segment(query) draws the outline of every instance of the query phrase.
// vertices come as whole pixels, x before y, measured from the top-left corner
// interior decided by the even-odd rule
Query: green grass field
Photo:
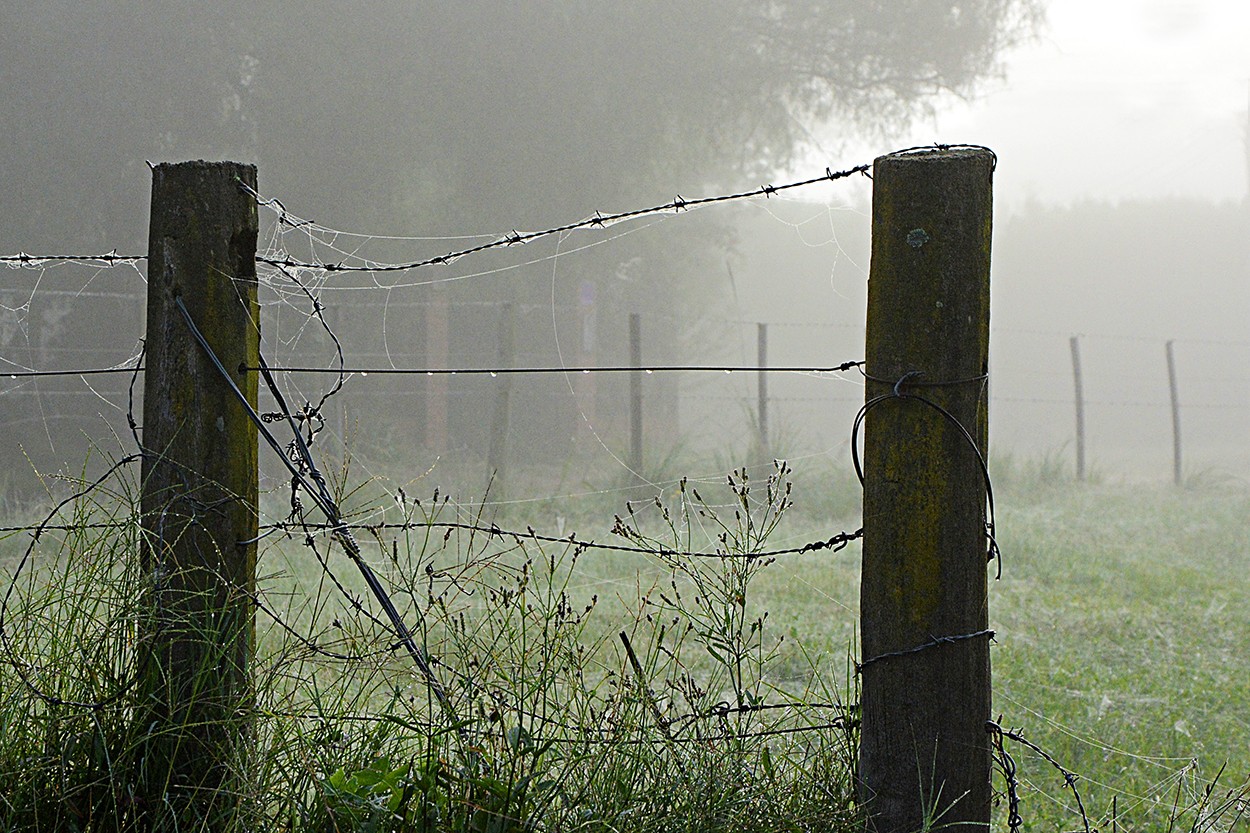
[[[1043,462],[996,472],[998,536],[1004,559],[1002,579],[990,582],[991,625],[998,635],[992,652],[996,719],[1023,734],[1080,778],[1076,783],[1093,827],[1120,830],[1225,829],[1237,811],[1201,820],[1197,809],[1177,815],[1176,809],[1206,804],[1211,817],[1228,791],[1239,794],[1250,777],[1250,677],[1244,666],[1250,651],[1250,490],[1245,483],[1207,477],[1185,487],[1077,484]],[[759,583],[757,594],[789,636],[841,673],[854,632],[858,602],[858,551],[831,556],[811,555],[774,565]],[[1038,755],[1007,744],[1020,767],[1022,813],[1028,830],[1080,830],[1080,814],[1061,773]],[[800,516],[796,525],[808,528],[811,519]]]
[[[385,629],[361,616],[299,540],[268,539],[263,554],[255,749],[235,765],[243,810],[237,824],[303,830],[854,830],[858,820],[852,800],[858,548],[785,556],[769,561],[678,560],[599,551],[442,528],[360,534],[367,552],[422,642],[441,660],[435,671],[453,703],[451,719],[402,653],[388,650]],[[995,478],[1003,576],[990,584],[995,715],[1073,773],[1092,827],[1104,830],[1246,830],[1250,740],[1250,679],[1238,659],[1250,656],[1250,487],[1209,477],[1185,487],[1075,484],[1045,462],[1002,466]],[[136,819],[124,791],[139,762],[124,695],[95,708],[48,704],[27,683],[64,700],[100,701],[124,689],[127,663],[133,663],[139,581],[130,537],[92,533],[44,538],[14,585],[5,624],[10,650],[0,668],[0,828],[44,830],[123,830]],[[722,533],[730,550],[782,549],[856,527],[852,485],[799,479],[789,509],[781,485],[752,480],[749,496],[712,483],[670,493],[662,511],[644,505],[616,537],[600,503],[553,507],[580,539],[704,549]],[[1057,768],[1023,745],[1006,742],[1018,769],[1019,811],[1027,831],[1083,830],[1074,797]],[[344,497],[363,518],[474,523],[483,519],[452,502],[402,500],[375,483]],[[346,559],[323,542],[316,548],[344,587],[374,610]],[[7,586],[29,538],[16,533],[0,541]],[[81,521],[123,512],[125,488],[112,503],[99,497],[71,519]],[[536,519],[504,517],[500,527],[554,532]],[[1006,797],[996,810],[995,829],[1009,829]]]
[[[1003,500],[1004,579],[991,588],[991,609],[1000,644],[995,653],[995,708],[1004,714],[1003,722],[1024,727],[1026,735],[1079,775],[1085,803],[1100,828],[1109,828],[1113,804],[1125,820],[1120,829],[1165,829],[1174,804],[1199,801],[1205,784],[1224,768],[1213,800],[1250,777],[1250,677],[1243,666],[1250,650],[1250,499],[1243,483],[1177,489],[1169,487],[1066,487],[1029,495],[1008,494]],[[1021,766],[1036,796],[1028,801],[1037,816],[1058,819],[1072,803],[1056,773],[1040,761]]]

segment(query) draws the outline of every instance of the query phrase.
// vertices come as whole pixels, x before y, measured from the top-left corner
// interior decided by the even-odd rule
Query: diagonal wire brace
[[[410,631],[374,572],[364,560],[359,546],[344,520],[336,503],[329,494],[324,479],[312,458],[311,453],[273,382],[262,355],[261,360],[262,373],[291,425],[300,459],[310,474],[300,470],[289,458],[282,446],[270,432],[262,419],[251,406],[192,319],[179,296],[175,302],[193,336],[226,382],[266,442],[275,452],[296,481],[307,491],[329,522],[333,535],[356,566],[390,621],[399,639],[425,678],[440,705],[460,734],[464,734],[464,727],[458,718],[446,690],[436,675],[425,651],[417,645]]]

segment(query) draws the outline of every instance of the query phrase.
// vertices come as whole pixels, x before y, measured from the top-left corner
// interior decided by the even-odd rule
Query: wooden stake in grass
[[[187,162],[154,167],[149,245],[141,503],[145,543],[141,557],[151,590],[151,612],[144,631],[142,699],[135,726],[139,777],[137,803],[166,820],[151,825],[163,829],[224,829],[236,803],[229,776],[248,733],[246,715],[251,695],[248,669],[254,650],[253,604],[258,526],[257,430],[206,351],[196,342],[178,306],[179,299],[252,407],[256,408],[258,377],[241,369],[259,364],[259,328],[255,260],[258,221],[255,201],[241,186],[256,187],[256,167],[232,163]]]
[[[487,473],[494,501],[505,501],[507,496],[507,440],[509,433],[512,374],[506,373],[495,379],[491,429],[487,461]],[[502,369],[511,368],[514,364],[515,320],[512,303],[504,303],[500,309],[497,366]]]
[[[1086,478],[1086,440],[1083,383],[1079,342],[1079,336],[1071,336],[1070,341],[1070,349],[1072,361],[1074,387],[1076,446],[1076,479],[1083,482]]]
[[[1177,371],[1173,341],[1169,339],[1166,343],[1166,351],[1173,435],[1173,479],[1175,485],[1182,485],[1183,481],[1182,448],[1182,440],[1180,418],[1180,408]]]
[[[642,371],[638,369],[629,374],[630,408],[630,443],[629,464],[635,485],[643,486],[646,482],[643,472],[643,412]],[[641,317],[639,313],[630,313],[629,318],[629,334],[630,366],[634,368],[642,368],[642,356]]]
[[[862,673],[861,797],[870,812],[870,828],[881,833],[906,833],[930,828],[961,833],[987,830],[990,817],[991,742],[985,726],[991,715],[987,586],[986,485],[981,465],[987,442],[987,373],[993,153],[982,149],[937,149],[884,156],[875,161],[866,361],[868,410],[865,416],[863,577],[861,587]]]
[[[767,324],[760,322],[757,326],[757,421],[759,451],[759,456],[762,461],[771,461],[771,456],[768,406],[767,335]]]

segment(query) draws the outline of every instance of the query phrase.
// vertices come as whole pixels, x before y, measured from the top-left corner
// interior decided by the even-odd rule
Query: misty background
[[[223,158],[257,164],[262,195],[262,250],[305,260],[355,264],[419,261],[511,233],[552,227],[593,215],[808,178],[914,144],[978,142],[998,151],[991,328],[991,443],[994,453],[1071,460],[1074,430],[1070,337],[1080,337],[1090,463],[1105,476],[1167,480],[1173,452],[1164,343],[1175,341],[1187,471],[1244,475],[1250,465],[1244,427],[1250,415],[1248,59],[1228,42],[1250,28],[1247,12],[1232,2],[1081,4],[1064,0],[718,3],[466,2],[430,8],[404,2],[247,4],[231,1],[188,9],[129,3],[48,2],[6,9],[0,33],[0,114],[7,129],[0,175],[0,254],[145,254],[151,162]],[[558,236],[428,269],[384,274],[304,273],[353,367],[490,367],[498,363],[501,305],[513,305],[517,367],[626,364],[628,314],[639,313],[647,364],[755,363],[757,322],[769,323],[769,364],[827,366],[862,357],[871,183],[858,177],[774,196]],[[355,376],[326,409],[329,429],[377,473],[481,485],[494,387],[490,377]],[[143,327],[143,268],[65,265],[0,272],[0,364],[10,371],[117,366],[135,357]],[[558,375],[519,378],[513,386],[511,456],[556,490],[619,481],[629,440],[626,377]],[[92,440],[113,451],[127,434],[128,376],[5,380],[0,389],[5,494],[30,492],[36,471],[79,470]],[[677,476],[666,464],[701,465],[700,473],[752,459],[756,378],[740,373],[646,377],[648,475]],[[776,374],[770,377],[770,452],[843,465],[862,386],[854,375]],[[265,350],[274,364],[332,367],[335,355],[288,275],[262,272]],[[284,381],[297,401],[317,401],[334,377],[289,374]]]

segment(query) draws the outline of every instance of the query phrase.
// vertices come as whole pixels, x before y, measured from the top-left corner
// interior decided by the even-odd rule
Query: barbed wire
[[[133,525],[133,521],[111,521],[109,522],[95,522],[76,524],[36,524],[4,526],[0,527],[0,533],[9,533],[24,532],[39,533],[52,531],[71,532],[89,530],[118,529],[127,528]]]
[[[1009,833],[1020,833],[1024,820],[1020,814],[1019,783],[1017,775],[1017,766],[1013,757],[1006,751],[1002,731],[995,731],[987,726],[992,735],[991,744],[994,762],[1003,774],[1007,799],[1007,821]],[[992,726],[997,727],[996,723]]]
[[[665,737],[665,744],[684,745],[713,743],[734,740],[743,740],[844,729],[857,721],[848,715],[856,709],[855,704],[790,702],[786,703],[722,708],[725,704],[719,704],[709,709],[666,718],[669,725],[682,724],[685,728],[706,720],[724,720],[728,715],[753,713],[770,710],[841,710],[848,713],[823,722],[800,726],[763,728],[736,732],[702,733],[686,737],[675,735]],[[553,720],[550,715],[543,715],[541,723],[562,730],[560,735],[533,734],[535,742],[543,744],[575,745],[584,744],[610,744],[616,746],[633,746],[653,744],[654,740],[647,737],[622,738],[620,729],[577,726]],[[400,725],[412,731],[429,732],[446,731],[445,727],[426,721],[415,721],[386,714],[327,714],[320,710],[311,713],[283,710],[256,709],[255,714],[266,717],[323,722],[329,719],[347,722]],[[498,735],[489,731],[468,729],[468,733],[482,738]],[[640,731],[642,727],[633,727],[634,731]]]
[[[345,524],[348,528],[362,530],[374,534],[386,531],[410,531],[430,528],[486,534],[493,538],[508,538],[518,543],[530,541],[571,546],[580,551],[592,550],[682,558],[721,559],[737,558],[748,559],[762,559],[790,555],[797,555],[824,550],[839,551],[864,536],[862,528],[852,532],[842,531],[826,539],[806,543],[800,546],[750,553],[731,553],[724,551],[687,551],[659,546],[655,547],[642,547],[618,544],[606,544],[578,537],[576,533],[561,535],[542,534],[530,527],[523,531],[506,529],[494,524],[481,524],[446,521],[413,521],[407,522]],[[335,527],[328,523],[281,521],[261,525],[261,533],[280,532],[313,532],[332,533]]]
[[[975,632],[951,636],[936,637],[912,648],[882,653],[855,663],[855,674],[861,674],[866,667],[885,660],[921,653],[934,648],[978,638],[986,638],[993,642],[996,635],[995,631],[988,629],[984,629]]]
[[[343,369],[301,366],[270,366],[269,371],[304,374],[333,374],[388,375],[488,375],[492,376],[507,375],[577,374],[654,373],[753,373],[762,372],[815,374],[844,372],[864,365],[861,359],[830,366],[796,365],[773,366],[733,365],[690,365],[556,366],[493,368],[425,368],[347,367]],[[244,372],[259,372],[259,367],[243,366],[239,369]]]
[[[476,368],[427,368],[353,367],[269,366],[268,371],[298,374],[413,375],[435,376],[440,375],[486,376],[517,375],[624,373],[755,373],[762,372],[811,374],[844,372],[861,366],[864,362],[856,360],[828,366],[804,365],[768,366],[764,367],[748,365],[665,365],[611,366],[559,366]],[[0,371],[0,378],[30,378],[97,375],[142,372],[146,369],[142,365],[79,369]],[[243,365],[239,371],[257,373],[262,371],[261,367]]]
[[[538,231],[528,232],[514,231],[495,240],[422,260],[390,264],[348,265],[341,263],[311,263],[288,258],[257,257],[257,262],[276,267],[319,270],[329,272],[383,272],[404,271],[438,265],[446,265],[467,256],[495,249],[527,244],[536,240],[581,229],[598,228],[633,219],[672,212],[676,213],[707,205],[762,196],[767,198],[783,191],[810,186],[821,182],[845,179],[857,174],[869,175],[872,164],[864,164],[837,172],[828,167],[823,175],[781,185],[765,185],[751,190],[693,199],[685,199],[679,195],[666,203],[645,208],[606,214],[600,211],[585,219]],[[267,202],[258,192],[246,186],[242,186],[258,203]]]
[[[39,268],[52,263],[85,263],[95,265],[101,264],[111,266],[127,264],[132,265],[149,260],[147,255],[120,255],[114,250],[103,254],[67,255],[34,255],[22,252],[11,255],[0,256],[0,262],[12,268]]]
[[[992,735],[994,748],[1001,753],[1000,761],[1007,776],[1009,803],[1009,819],[1018,819],[1019,800],[1015,790],[1018,785],[1014,778],[1015,770],[1014,760],[1003,749],[1003,739],[1008,739],[1020,744],[1036,754],[1060,772],[1065,781],[1065,785],[1073,794],[1083,825],[1084,833],[1092,833],[1090,823],[1077,783],[1079,776],[1063,767],[1056,759],[1036,744],[1026,739],[1019,730],[1004,729],[1001,724],[1001,715],[998,721],[990,720],[986,721],[986,731]],[[1019,826],[1009,828],[1014,832]]]

